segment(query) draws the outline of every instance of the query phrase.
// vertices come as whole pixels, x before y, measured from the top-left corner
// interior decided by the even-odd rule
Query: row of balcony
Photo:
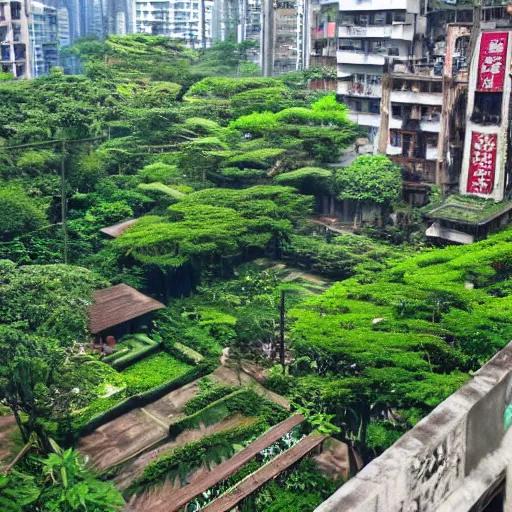
[[[338,64],[362,64],[380,66],[384,66],[388,60],[389,57],[401,58],[406,59],[407,55],[400,55],[400,49],[397,47],[383,47],[378,49],[378,51],[370,52],[366,52],[362,50],[338,50],[336,55]]]
[[[411,13],[418,14],[420,13],[420,0],[387,0],[386,2],[382,2],[382,0],[343,0],[340,4],[340,11],[346,12],[359,11],[382,11],[383,9],[390,10],[406,10]]]
[[[414,29],[412,24],[401,24],[370,26],[340,26],[338,30],[338,37],[343,38],[365,38],[388,39],[395,39],[399,40],[412,41],[414,37]]]
[[[392,103],[436,107],[441,107],[443,100],[442,92],[416,92],[411,90],[403,91],[392,90],[390,93],[390,100]],[[373,84],[353,81],[338,81],[337,93],[341,95],[371,98],[378,98],[382,97],[382,85],[377,83]]]

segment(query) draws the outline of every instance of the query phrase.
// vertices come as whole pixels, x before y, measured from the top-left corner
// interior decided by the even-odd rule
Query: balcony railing
[[[382,95],[382,85],[378,84],[367,84],[363,82],[346,82],[340,81],[338,87],[338,94],[345,95],[353,96],[370,97],[380,98]]]
[[[386,61],[386,57],[381,54],[373,54],[347,50],[337,50],[337,60],[338,64],[366,64],[371,65],[384,66]]]

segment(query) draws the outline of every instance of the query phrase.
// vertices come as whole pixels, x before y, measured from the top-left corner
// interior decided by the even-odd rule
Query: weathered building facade
[[[262,9],[262,24],[260,48],[261,57],[260,62],[262,70],[264,76],[271,76],[309,68],[311,49],[310,10],[310,0],[263,0]]]
[[[508,168],[510,149],[510,98],[512,89],[510,73],[512,49],[512,34],[510,30],[494,29],[496,30],[481,32],[478,36],[477,46],[472,58],[469,77],[465,141],[461,174],[459,186],[461,194],[471,194],[497,201],[503,201],[509,181],[510,173]]]
[[[389,62],[407,62],[412,58],[421,56],[420,36],[425,31],[425,19],[421,14],[419,0],[393,0],[384,4],[377,0],[340,0],[339,13],[337,64],[338,78],[338,96],[340,101],[346,104],[352,111],[351,119],[359,125],[368,127],[370,140],[375,141],[375,149],[377,150],[377,136],[380,126],[380,102],[382,95],[382,78],[387,73]]]
[[[432,185],[436,185],[443,194],[456,191],[460,173],[465,126],[466,96],[468,73],[468,58],[470,31],[470,25],[449,24],[446,28],[446,36],[443,46],[446,54],[441,67],[438,61],[430,62],[426,59],[390,64],[390,71],[383,79],[378,150],[403,168],[405,201],[421,206],[426,203]]]

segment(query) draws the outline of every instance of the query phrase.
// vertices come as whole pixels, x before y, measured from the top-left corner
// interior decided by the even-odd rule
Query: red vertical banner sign
[[[482,32],[479,57],[478,78],[477,91],[482,92],[502,92],[506,73],[506,69],[508,42],[508,32]]]
[[[491,134],[472,132],[472,139],[470,161],[467,188],[467,193],[489,194],[493,191],[494,183],[497,148],[497,134]]]

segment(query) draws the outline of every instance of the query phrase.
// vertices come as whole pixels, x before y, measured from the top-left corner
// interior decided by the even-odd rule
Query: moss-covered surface
[[[450,196],[444,203],[431,206],[426,213],[429,218],[436,219],[444,219],[456,222],[475,224],[479,224],[487,222],[496,215],[506,211],[512,207],[512,201],[496,202],[492,200],[469,196]]]
[[[173,357],[165,352],[160,352],[137,363],[122,372],[122,375],[127,384],[129,393],[134,394],[140,393],[159,386],[184,374],[191,368],[191,366]]]

